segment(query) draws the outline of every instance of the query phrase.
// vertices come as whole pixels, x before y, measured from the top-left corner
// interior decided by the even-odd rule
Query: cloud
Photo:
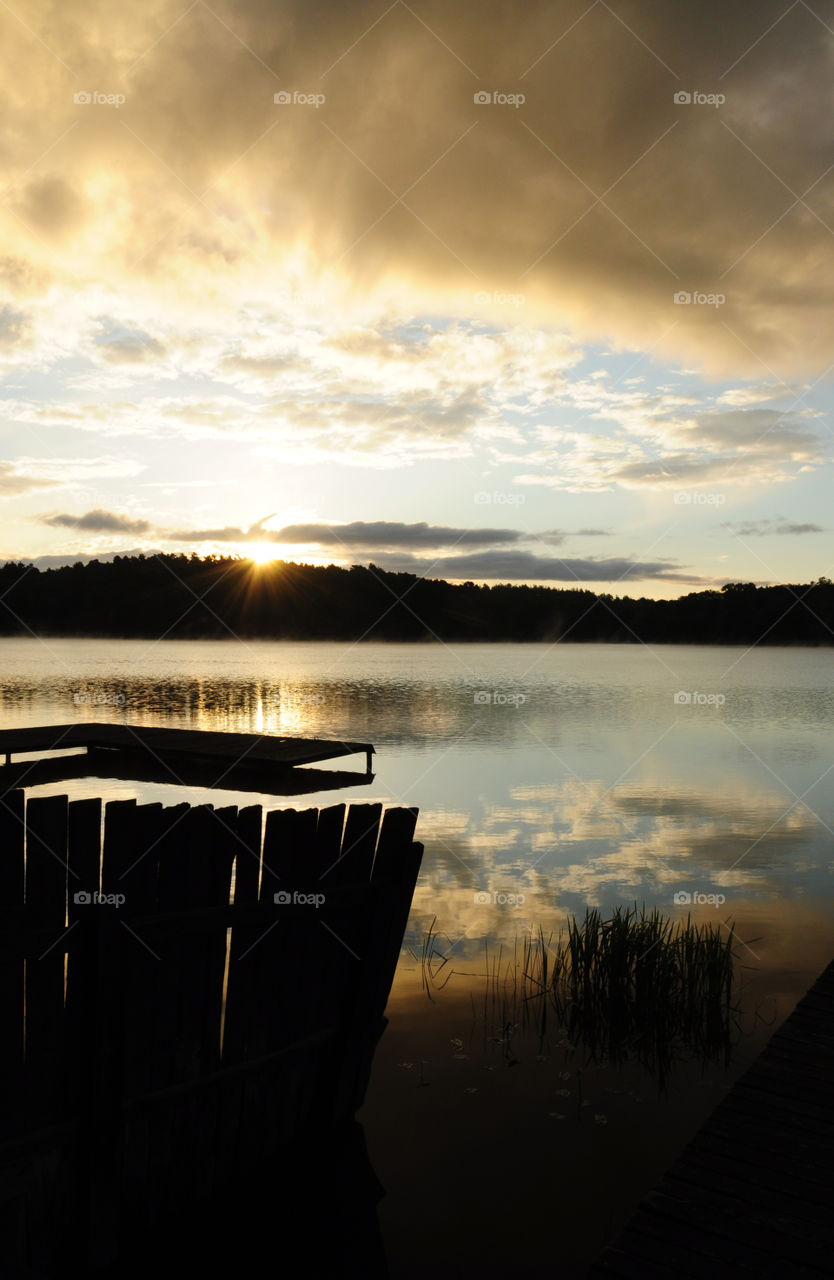
[[[37,489],[55,485],[57,480],[44,477],[33,476],[20,470],[21,462],[0,461],[0,496],[16,496]]]
[[[817,412],[803,409],[798,414],[764,407],[731,409],[709,402],[685,413],[694,398],[663,389],[654,392],[604,386],[584,380],[568,388],[562,399],[583,409],[585,418],[615,423],[608,435],[595,428],[582,431],[543,423],[533,429],[540,447],[526,452],[524,462],[537,468],[515,475],[516,483],[577,490],[620,487],[660,489],[710,481],[725,486],[742,484],[784,482],[826,461],[831,451],[830,438],[817,427]],[[508,451],[501,460],[512,461]]]
[[[109,317],[104,317],[99,322],[99,331],[93,338],[94,349],[107,361],[114,364],[138,364],[159,360],[165,353],[165,347],[150,334],[139,329],[123,326]]]
[[[64,513],[58,513],[38,517],[42,523],[55,528],[66,528],[95,533],[130,533],[139,535],[151,532],[152,526],[148,521],[98,509],[94,509],[80,516]]]
[[[245,543],[254,541],[290,545],[313,545],[338,548],[438,547],[461,545],[487,545],[516,543],[529,536],[516,530],[497,528],[465,528],[431,525],[425,522],[406,523],[383,521],[368,522],[358,521],[337,525],[316,522],[291,524],[277,529],[268,529],[263,526],[272,517],[268,516],[245,529],[235,526],[186,530],[169,530],[164,535],[166,540],[192,543],[209,542]]]
[[[627,487],[670,487],[679,488],[684,484],[726,481],[728,477],[728,460],[718,457],[706,457],[702,454],[679,453],[668,453],[661,459],[648,457],[613,468],[609,472],[609,479]],[[736,480],[743,479],[744,471],[735,475]],[[747,458],[748,467],[754,459]]]
[[[72,21],[45,22],[35,0],[19,0],[0,52],[11,129],[0,147],[0,178],[10,218],[0,277],[10,302],[0,313],[3,369],[11,365],[4,420],[43,452],[43,462],[0,471],[0,492],[21,493],[46,482],[78,485],[61,509],[122,505],[91,465],[60,473],[55,440],[82,439],[78,452],[118,452],[153,482],[165,474],[224,475],[249,492],[273,473],[299,486],[285,520],[320,510],[342,517],[369,511],[380,470],[468,460],[484,489],[516,483],[575,493],[628,490],[610,510],[639,509],[633,490],[784,483],[828,460],[831,442],[803,400],[831,359],[823,316],[834,286],[834,259],[829,251],[830,127],[834,106],[829,33],[810,5],[649,5],[629,0],[568,14],[552,0],[518,9],[501,0],[471,6],[346,4],[245,0],[221,11],[164,0],[128,14],[98,0],[79,0]],[[300,467],[363,468],[368,481],[354,508],[320,507]],[[174,502],[155,522],[166,528],[213,521],[218,542],[253,538],[244,501],[199,514]],[[73,93],[81,89],[125,92],[121,107],[73,102]],[[641,356],[685,366],[655,391]],[[446,487],[434,516],[448,530],[466,521]],[[319,106],[274,103],[277,89],[325,94]],[[721,108],[673,100],[696,89],[722,91]],[[523,92],[522,105],[475,102],[476,92]],[[543,535],[554,551],[570,536],[611,536],[592,529]],[[420,551],[419,535],[402,533],[403,541],[364,546]],[[462,542],[464,549],[521,547],[519,542]],[[338,533],[322,525],[323,546],[336,548]],[[685,306],[673,301],[679,289],[697,295]],[[721,382],[697,382],[704,367]]]
[[[56,344],[66,360],[95,353],[96,363],[84,373],[74,373],[63,396],[42,400],[9,398],[7,412],[22,424],[111,436],[251,445],[258,457],[295,465],[337,465],[381,470],[476,456],[486,450],[491,461],[520,465],[521,482],[571,491],[677,487],[689,476],[732,480],[739,484],[783,482],[824,461],[832,449],[814,409],[784,410],[760,404],[733,406],[707,389],[696,394],[687,386],[624,385],[605,377],[575,375],[581,351],[562,335],[521,328],[488,334],[473,321],[458,320],[439,330],[428,323],[397,324],[379,311],[357,330],[342,316],[304,313],[302,326],[294,331],[291,300],[233,314],[211,333],[192,315],[174,309],[132,325],[108,305],[106,329],[98,297],[75,316],[75,347],[41,311],[27,368],[53,359]],[[268,377],[240,368],[232,377],[224,366],[231,350],[250,361],[276,357]],[[121,391],[140,385],[139,395]]]
[[[273,516],[266,516],[245,529],[238,526],[164,531],[144,520],[96,509],[80,516],[59,513],[39,518],[47,525],[90,532],[147,534],[166,543],[225,545],[234,550],[253,542],[332,548],[342,554],[337,557],[342,562],[349,551],[364,553],[382,568],[456,580],[562,582],[572,584],[650,579],[695,584],[707,581],[684,571],[673,561],[641,561],[626,557],[594,558],[558,558],[542,556],[515,546],[535,536],[523,531],[499,528],[464,528],[432,525],[426,522],[405,523],[384,521],[366,522],[357,521],[341,525],[313,522],[292,524],[274,530],[264,527]],[[553,529],[538,541],[557,543],[569,535]],[[452,554],[455,546],[482,548],[472,553]],[[422,549],[439,551],[432,559],[410,553]]]
[[[720,394],[717,398],[716,404],[737,407],[743,407],[758,404],[766,403],[773,400],[775,396],[786,394],[795,399],[801,395],[801,389],[797,386],[781,386],[778,382],[768,384],[754,385],[732,388]]]
[[[92,560],[96,560],[102,563],[111,563],[116,556],[133,557],[140,555],[147,557],[158,554],[164,554],[157,549],[152,550],[134,547],[117,551],[56,554],[46,554],[35,557],[20,557],[14,560],[4,559],[0,564],[20,563],[31,566],[39,570],[46,570],[73,565],[78,563],[87,564]]]
[[[674,562],[639,561],[625,557],[614,557],[606,559],[582,558],[559,559],[543,557],[527,552],[486,551],[474,554],[421,559],[404,553],[381,551],[373,555],[373,564],[379,569],[412,573],[431,579],[446,579],[454,581],[518,582],[559,582],[575,588],[590,583],[616,584],[620,582],[649,580],[705,586],[712,585],[712,580],[682,571]],[[23,562],[44,569],[97,559],[110,562],[116,554],[124,556],[168,554],[156,548],[133,548],[129,550],[42,555],[34,558],[20,558]],[[208,537],[204,541],[232,541],[236,539]],[[142,532],[122,528],[120,532]]]
[[[723,449],[741,452],[750,449],[771,453],[796,460],[820,459],[822,443],[806,423],[798,421],[796,417],[773,409],[745,409],[747,410],[703,412],[697,415],[687,429],[691,435],[697,435],[699,442],[705,440]]]
[[[29,316],[23,311],[7,304],[0,308],[0,350],[11,349],[19,345],[29,337],[31,325]]]
[[[621,581],[654,579],[663,581],[702,584],[706,579],[684,572],[673,562],[638,561],[625,557],[597,558],[547,558],[520,550],[516,551],[486,551],[469,555],[444,556],[432,561],[402,558],[392,554],[376,560],[380,567],[457,580],[517,581],[538,582],[562,582],[577,586],[590,582],[615,583]]]
[[[826,531],[823,526],[809,522],[791,522],[782,517],[775,517],[739,522],[722,521],[722,527],[741,537],[779,535],[802,535],[812,533],[821,533]]]
[[[60,242],[83,224],[87,212],[84,199],[78,188],[80,184],[55,173],[33,175],[31,179],[23,184],[13,200],[13,206],[22,222],[37,233],[43,233],[52,240]]]
[[[471,529],[432,525],[422,522],[409,524],[385,521],[367,522],[358,521],[338,526],[314,523],[289,525],[281,529],[269,532],[266,536],[279,543],[313,543],[324,546],[367,547],[437,547],[453,545],[492,545],[518,542],[524,535],[515,530],[496,528]]]
[[[57,278],[152,280],[162,298],[183,289],[198,305],[222,304],[226,283],[274,279],[286,261],[339,273],[359,296],[375,290],[441,303],[446,314],[480,306],[485,317],[569,325],[578,336],[656,349],[723,369],[826,367],[831,354],[819,317],[832,285],[825,199],[833,99],[828,30],[811,8],[772,0],[729,9],[719,0],[698,5],[592,5],[573,22],[555,2],[529,7],[522,20],[504,0],[412,12],[404,5],[287,2],[280,14],[263,0],[243,0],[223,19],[201,4],[185,12],[172,0],[123,16],[97,0],[81,0],[77,22],[52,25],[48,48],[30,35],[44,27],[35,0],[23,0],[0,57],[15,117],[26,125],[7,137],[3,160],[27,254]],[[83,82],[125,92],[123,106],[76,105],[61,60]],[[326,95],[318,106],[273,103],[277,87]],[[673,95],[702,89],[723,94],[722,105],[677,104]],[[724,295],[723,306],[673,304],[678,290]],[[524,93],[521,106],[473,101],[477,91]],[[240,357],[269,372],[283,357],[243,352]],[[474,304],[484,291],[497,302]]]
[[[69,396],[41,401],[22,397],[9,400],[8,411],[23,423],[112,435],[191,440],[250,441],[289,461],[382,467],[409,465],[419,460],[471,456],[474,441],[519,436],[506,417],[565,388],[567,371],[582,353],[562,335],[537,333],[528,329],[489,334],[469,320],[426,334],[424,325],[393,342],[382,333],[389,320],[377,311],[356,350],[347,339],[356,336],[343,317],[326,312],[304,317],[304,326],[294,331],[291,302],[264,303],[255,317],[239,312],[220,317],[210,333],[200,318],[176,308],[166,309],[153,328],[112,321],[102,330],[98,298],[94,315],[78,309],[71,338],[53,331],[45,308],[40,317],[38,347],[30,355],[29,366],[55,359],[55,344],[64,340],[63,356],[86,358],[89,368],[72,376]],[[142,386],[139,395],[113,395],[110,388]],[[147,358],[153,342],[165,351],[165,360]],[[149,389],[148,380],[154,373],[166,383]],[[175,393],[168,383],[179,378]]]
[[[561,546],[569,537],[576,536],[594,537],[599,536],[611,536],[611,531],[607,530],[591,528],[581,528],[573,532],[557,529],[547,530],[535,535],[536,540],[550,546]]]
[[[202,543],[206,542],[235,544],[250,541],[264,541],[269,540],[269,535],[260,530],[249,529],[245,530],[237,526],[223,526],[219,527],[188,530],[171,530],[163,535],[166,541],[185,543]]]
[[[432,549],[475,546],[492,548],[534,541],[556,546],[572,536],[568,531],[549,530],[539,534],[517,529],[482,527],[473,528],[433,525],[426,522],[356,521],[343,524],[316,522],[295,523],[278,528],[265,527],[271,516],[267,516],[245,529],[238,526],[157,531],[156,535],[172,542],[199,543],[222,543],[271,542],[287,546],[297,545],[366,550],[401,548]],[[583,528],[578,534],[588,536],[610,536],[610,531]]]

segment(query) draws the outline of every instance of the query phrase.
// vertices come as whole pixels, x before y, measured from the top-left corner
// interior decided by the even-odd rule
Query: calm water
[[[379,1212],[394,1277],[433,1274],[531,1275],[557,1262],[564,1274],[580,1274],[828,961],[834,948],[834,651],[620,646],[430,646],[261,643],[1,640],[3,726],[91,719],[355,739],[376,745],[376,778],[366,787],[304,796],[300,806],[369,799],[420,806],[418,833],[427,850],[363,1119],[377,1174],[388,1192]],[[553,1026],[543,1042],[490,1000],[485,973],[532,929],[557,935],[568,914],[636,902],[733,929],[741,994],[736,1040],[730,1063],[682,1061],[665,1090],[637,1063],[621,1069],[580,1057]],[[84,779],[36,790],[173,802],[207,795],[173,787]],[[432,921],[436,934],[429,999],[420,957]],[[243,803],[238,793],[214,792],[215,803]],[[269,808],[300,802],[262,797]]]

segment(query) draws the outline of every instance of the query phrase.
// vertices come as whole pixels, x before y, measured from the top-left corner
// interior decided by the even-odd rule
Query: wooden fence
[[[7,1261],[4,1274],[44,1276],[96,1270],[186,1206],[262,1166],[299,1134],[326,1130],[354,1113],[362,1102],[419,870],[423,847],[413,841],[417,810],[366,804],[300,811],[198,807],[115,801],[26,798],[17,790],[0,798],[0,1244]]]

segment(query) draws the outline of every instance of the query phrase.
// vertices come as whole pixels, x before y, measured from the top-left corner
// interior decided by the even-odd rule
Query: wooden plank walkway
[[[311,764],[355,754],[365,754],[367,772],[371,771],[371,759],[374,749],[372,744],[296,737],[281,737],[265,734],[236,733],[110,723],[76,722],[68,724],[0,730],[0,754],[9,766],[13,754],[78,748],[139,752],[165,758],[174,755],[183,758],[217,758],[237,764],[245,762],[289,768],[299,765]]]
[[[618,1239],[604,1251],[589,1273],[593,1277],[638,1277],[642,1280],[672,1276],[755,1277],[814,1277],[834,1275],[834,1107],[831,1100],[834,1077],[834,962],[815,983],[752,1066],[740,1078],[656,1188],[646,1196]]]

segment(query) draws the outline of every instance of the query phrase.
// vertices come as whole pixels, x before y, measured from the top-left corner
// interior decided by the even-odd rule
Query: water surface
[[[380,1211],[393,1276],[474,1272],[486,1276],[538,1274],[544,1264],[577,1275],[610,1236],[832,956],[834,805],[834,651],[822,650],[567,645],[391,645],[5,639],[0,642],[4,727],[92,720],[368,740],[377,748],[375,779],[366,787],[289,799],[261,797],[269,807],[369,800],[420,806],[418,833],[427,850],[363,1118],[376,1170],[387,1192]],[[738,1027],[729,1061],[682,1060],[664,1087],[635,1061],[620,1067],[586,1060],[553,1024],[544,1040],[489,998],[487,978],[531,929],[557,937],[569,914],[635,902],[733,930],[739,995]],[[251,803],[259,796],[83,778],[33,791],[147,800]],[[428,927],[438,934],[428,977],[421,960]]]

